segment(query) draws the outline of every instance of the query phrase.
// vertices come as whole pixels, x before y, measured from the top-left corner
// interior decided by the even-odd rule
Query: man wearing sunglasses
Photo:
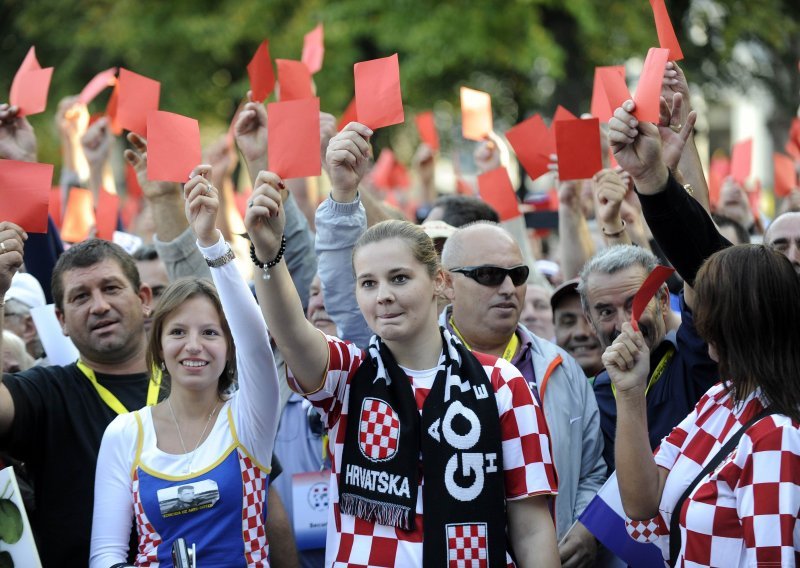
[[[553,456],[558,474],[559,493],[554,504],[561,561],[567,566],[593,566],[595,561],[596,543],[593,536],[579,523],[570,531],[571,526],[605,481],[606,473],[598,408],[591,387],[578,363],[559,347],[535,335],[519,322],[524,307],[529,269],[524,263],[520,248],[511,235],[497,224],[480,222],[457,229],[446,242],[441,256],[446,275],[445,295],[451,303],[442,312],[440,322],[456,334],[470,349],[504,358],[516,365],[543,406],[551,437]]]

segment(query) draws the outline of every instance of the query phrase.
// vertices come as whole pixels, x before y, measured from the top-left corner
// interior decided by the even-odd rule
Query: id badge
[[[296,542],[298,550],[324,548],[326,544],[327,524],[328,520],[329,488],[331,477],[331,469],[327,469],[320,471],[294,474],[292,478],[293,510],[293,520]]]

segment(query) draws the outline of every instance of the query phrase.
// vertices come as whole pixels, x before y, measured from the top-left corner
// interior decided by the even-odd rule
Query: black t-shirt
[[[36,510],[31,520],[43,566],[88,566],[96,462],[103,433],[110,422],[116,417],[116,413],[104,403],[91,383],[74,364],[63,367],[36,367],[17,374],[4,374],[3,381],[9,390],[14,403],[15,417],[10,431],[0,439],[0,448],[26,463],[34,482]],[[97,375],[98,382],[114,394],[127,409],[135,410],[145,406],[149,381],[145,373],[130,375]]]

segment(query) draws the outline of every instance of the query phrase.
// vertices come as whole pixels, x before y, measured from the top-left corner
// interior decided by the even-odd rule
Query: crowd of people
[[[770,224],[754,217],[738,181],[725,179],[719,206],[712,210],[693,128],[696,118],[683,71],[672,61],[665,69],[659,122],[638,121],[633,100],[624,101],[601,131],[616,163],[585,180],[559,181],[557,156],[551,156],[552,181],[558,193],[558,231],[549,238],[504,220],[477,193],[436,190],[433,174],[437,154],[423,144],[415,161],[424,218],[408,220],[371,181],[373,129],[353,121],[338,131],[332,115],[321,113],[320,154],[329,193],[318,200],[314,179],[284,179],[268,169],[267,107],[249,98],[234,118],[232,139],[217,143],[181,184],[147,179],[147,139],[130,132],[124,154],[143,192],[141,211],[126,230],[144,241],[134,252],[99,237],[64,244],[51,218],[47,234],[32,234],[0,218],[0,364],[0,452],[33,494],[28,510],[43,566],[172,566],[175,543],[186,541],[197,566],[464,566],[616,566],[623,562],[584,525],[581,515],[611,476],[616,478],[630,538],[656,545],[667,563],[684,566],[795,566],[800,558],[800,213],[794,196]],[[72,96],[59,104],[63,190],[84,185],[96,195],[113,183],[114,134],[106,117],[89,123],[87,107]],[[0,158],[36,162],[36,135],[17,107],[0,104]],[[80,354],[74,363],[51,365],[30,311],[53,302],[59,325]],[[494,135],[474,148],[479,172],[502,168],[501,138]],[[643,297],[646,282],[659,265],[673,265],[677,273]],[[249,185],[242,211],[236,207],[239,165]]]

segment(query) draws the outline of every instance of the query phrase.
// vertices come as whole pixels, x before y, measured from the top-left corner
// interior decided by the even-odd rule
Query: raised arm
[[[631,324],[626,322],[622,327],[622,332],[606,350],[602,357],[605,367],[616,390],[617,415],[615,449],[615,462],[623,507],[628,517],[634,520],[647,520],[656,517],[667,474],[666,470],[657,466],[648,440],[647,414],[645,398],[646,385],[649,372],[649,350],[640,331],[635,333]]]
[[[27,233],[14,223],[4,221],[0,223],[0,369],[3,368],[2,334],[4,327],[4,297],[11,285],[12,278],[22,265],[23,257],[24,242],[27,238]],[[4,436],[9,431],[14,418],[14,404],[7,387],[0,383],[0,436]]]
[[[245,225],[252,241],[252,250],[258,262],[264,265],[275,263],[265,271],[257,270],[255,277],[256,292],[264,318],[270,327],[271,334],[298,383],[304,391],[311,392],[319,387],[327,367],[328,357],[328,347],[325,338],[306,319],[301,302],[286,265],[281,259],[285,219],[281,190],[286,190],[283,181],[274,173],[263,171],[258,174],[245,217]]]
[[[372,333],[369,329],[355,301],[355,282],[352,269],[352,251],[356,241],[367,228],[367,216],[358,199],[358,186],[366,170],[370,154],[369,141],[372,131],[360,123],[351,123],[331,140],[327,152],[327,162],[332,184],[331,195],[318,207],[316,219],[317,232],[316,239],[316,249],[318,257],[318,272],[322,283],[326,309],[343,338],[352,341],[362,348],[366,346]]]
[[[604,240],[607,246],[611,246],[619,244],[632,244],[631,238],[627,231],[626,226],[621,216],[621,208],[627,191],[627,187],[618,173],[612,169],[604,169],[594,175],[593,184],[597,205],[596,217]]]
[[[86,131],[81,140],[81,146],[89,167],[89,187],[96,203],[101,189],[111,193],[117,193],[109,160],[113,137],[106,117],[102,117],[92,124]]]
[[[582,207],[580,196],[580,183],[575,181],[557,181],[559,202],[558,215],[558,223],[561,270],[565,279],[575,279],[584,263],[595,254],[595,248]],[[551,155],[550,169],[557,174],[557,163],[555,155]]]
[[[219,190],[210,184],[211,170],[210,166],[197,166],[184,188],[186,217],[197,237],[198,247],[206,259],[210,259],[212,278],[219,294],[225,316],[230,327],[236,349],[236,361],[238,374],[239,392],[237,399],[236,425],[240,436],[261,464],[270,462],[280,414],[279,409],[278,376],[266,326],[258,306],[240,272],[230,260],[219,264],[229,254],[231,249],[216,226],[217,215],[220,207]]]

